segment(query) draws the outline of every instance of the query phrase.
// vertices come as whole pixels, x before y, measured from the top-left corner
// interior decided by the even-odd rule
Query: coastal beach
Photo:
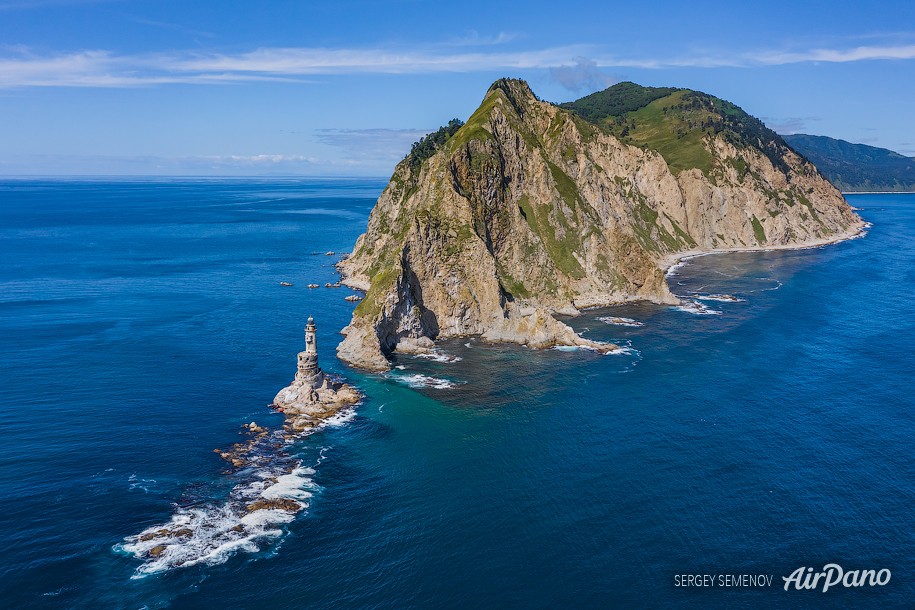
[[[759,252],[785,250],[803,250],[821,247],[863,237],[871,226],[866,220],[854,224],[846,231],[839,235],[813,240],[800,244],[779,244],[762,247],[752,246],[715,249],[711,250],[688,250],[667,255],[661,261],[660,266],[668,277],[694,258],[715,254],[721,254],[747,252]]]

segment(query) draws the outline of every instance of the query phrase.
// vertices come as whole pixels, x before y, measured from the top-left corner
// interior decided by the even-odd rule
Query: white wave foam
[[[125,538],[125,542],[115,546],[115,550],[133,555],[145,562],[137,568],[132,578],[139,578],[181,567],[189,567],[200,564],[213,565],[223,563],[238,551],[253,553],[259,551],[262,543],[267,543],[281,536],[283,531],[275,526],[290,522],[295,517],[292,513],[281,510],[258,510],[247,512],[245,503],[239,496],[248,495],[237,487],[228,501],[223,505],[213,504],[199,508],[178,508],[169,522],[148,528],[136,535]],[[306,505],[299,503],[302,509]]]
[[[721,311],[710,309],[710,308],[697,300],[685,302],[679,306],[675,306],[674,309],[697,315],[721,315]]]
[[[557,351],[570,352],[579,351],[583,347],[574,345],[557,345],[551,348]]]
[[[745,302],[745,299],[740,298],[732,295],[726,294],[716,294],[700,295],[696,294],[694,298],[701,301],[731,302]]]
[[[284,453],[280,447],[295,440],[275,432],[245,451],[249,462],[255,466],[242,469],[234,475],[239,479],[226,498],[189,507],[177,506],[169,521],[150,527],[114,546],[114,551],[131,555],[143,561],[131,578],[139,578],[173,569],[198,565],[214,565],[223,563],[238,552],[256,553],[285,534],[282,526],[294,520],[296,513],[306,509],[317,486],[312,479],[316,471]],[[341,412],[325,421],[320,427],[341,425],[354,417],[355,407]],[[324,456],[323,449],[318,464]]]
[[[451,389],[455,388],[460,382],[455,382],[447,379],[437,378],[421,374],[412,374],[410,375],[391,375],[392,378],[413,388]]]
[[[312,496],[311,492],[304,489],[311,480],[309,477],[315,474],[314,469],[300,467],[293,470],[291,473],[277,477],[275,483],[267,487],[261,492],[260,497],[267,499],[280,499],[285,498],[301,500],[306,500]]]
[[[666,271],[665,276],[669,278],[675,276],[679,270],[683,267],[688,263],[688,259],[683,259],[674,264]]]
[[[598,320],[607,324],[620,326],[633,327],[640,327],[644,326],[644,323],[638,321],[630,318],[606,316],[608,317],[599,317]]]
[[[140,478],[134,473],[129,476],[128,480],[129,486],[128,491],[140,490],[145,493],[149,493],[151,487],[152,487],[158,483],[155,479],[150,479]]]
[[[774,278],[768,277],[757,277],[756,280],[775,282],[775,286],[768,288],[763,288],[755,290],[747,291],[752,293],[770,291],[774,291],[780,289],[784,285],[781,281]]]
[[[619,346],[616,348],[611,350],[607,350],[604,348],[588,345],[557,345],[550,348],[554,350],[566,352],[585,351],[601,352],[604,355],[617,355],[633,353],[635,350],[627,346]],[[605,346],[610,344],[601,344]]]
[[[315,430],[327,427],[338,427],[342,426],[355,418],[356,412],[356,408],[362,403],[359,403],[350,408],[341,410],[332,416],[322,421],[315,429]]]
[[[607,352],[604,354],[608,356],[613,355],[632,355],[641,356],[640,352],[630,346],[621,346],[616,349]]]
[[[449,363],[461,361],[461,357],[456,356],[436,350],[424,353],[414,354],[413,357],[423,359],[431,360],[436,362]]]

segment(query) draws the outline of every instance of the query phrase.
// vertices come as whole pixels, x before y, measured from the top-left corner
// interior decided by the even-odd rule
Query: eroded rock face
[[[315,370],[303,369],[303,361],[307,367],[311,362],[305,351],[299,354],[299,368],[293,382],[278,393],[274,399],[273,405],[286,416],[285,426],[292,432],[299,433],[315,427],[341,410],[355,404],[362,398],[356,389],[340,380],[335,380],[318,368],[316,356],[314,360]]]
[[[339,264],[347,284],[367,291],[337,349],[339,358],[362,368],[386,370],[390,352],[427,349],[434,339],[465,335],[542,347],[588,344],[553,314],[575,314],[583,308],[608,305],[636,299],[675,304],[663,274],[664,261],[677,252],[756,247],[803,246],[854,232],[861,222],[841,196],[811,165],[787,148],[784,173],[756,148],[737,149],[722,138],[707,137],[705,145],[716,161],[708,175],[697,169],[673,173],[659,153],[630,146],[566,111],[536,99],[524,81],[501,80],[492,86],[479,109],[443,147],[419,165],[408,158],[399,164],[371,214],[366,232],[357,241],[352,255]]]

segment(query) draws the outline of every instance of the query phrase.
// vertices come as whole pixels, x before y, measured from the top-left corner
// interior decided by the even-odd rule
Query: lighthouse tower
[[[299,353],[298,358],[298,371],[296,376],[299,381],[312,385],[312,387],[317,387],[321,385],[324,379],[323,373],[318,365],[318,357],[316,339],[316,328],[314,322],[313,317],[309,316],[305,329],[305,351]]]
[[[305,330],[305,335],[306,353],[313,353],[316,360],[317,356],[316,335],[316,329],[313,317],[309,316]]]

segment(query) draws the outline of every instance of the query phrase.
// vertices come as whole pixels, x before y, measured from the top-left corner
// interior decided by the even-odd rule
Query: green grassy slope
[[[608,131],[628,143],[660,152],[675,173],[695,167],[708,174],[714,161],[702,142],[707,135],[720,135],[739,148],[754,146],[765,154],[776,167],[787,171],[783,157],[788,148],[779,135],[732,103],[704,93],[686,89],[642,87],[633,83],[620,83],[609,88],[561,106]]]

